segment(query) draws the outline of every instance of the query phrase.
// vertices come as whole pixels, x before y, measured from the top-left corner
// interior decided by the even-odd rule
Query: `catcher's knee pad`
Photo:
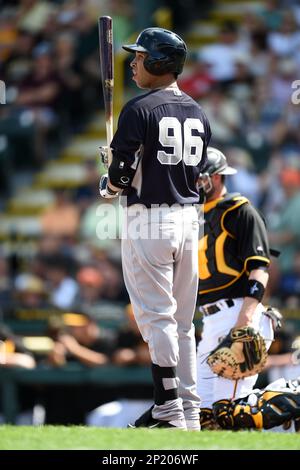
[[[201,430],[215,430],[219,428],[216,421],[214,416],[213,409],[211,408],[201,408],[200,411],[200,422]]]
[[[213,410],[216,421],[223,429],[233,429],[233,430],[254,428],[259,429],[269,429],[283,424],[300,417],[300,393],[273,391],[269,390],[251,394],[247,398],[239,399],[234,401],[230,400],[220,400],[213,404]]]

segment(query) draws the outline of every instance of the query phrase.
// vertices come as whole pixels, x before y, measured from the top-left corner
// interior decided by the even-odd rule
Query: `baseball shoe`
[[[188,431],[201,431],[200,420],[194,419],[192,420],[186,419],[186,426]]]
[[[133,424],[129,423],[127,427],[130,428],[138,428],[140,427],[152,429],[157,428],[163,428],[176,429],[187,430],[185,419],[180,419],[168,421],[163,420],[159,420],[152,417],[152,410],[154,406],[153,406],[145,412],[141,417],[136,420]]]

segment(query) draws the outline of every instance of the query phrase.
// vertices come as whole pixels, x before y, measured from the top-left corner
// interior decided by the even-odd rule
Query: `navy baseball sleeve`
[[[200,168],[200,173],[205,166],[206,166],[207,160],[207,148],[209,144],[211,137],[211,130],[209,122],[206,117],[203,124],[205,132],[204,137],[203,157],[202,158]]]
[[[140,154],[139,150],[140,150],[144,138],[145,130],[145,121],[142,110],[133,106],[125,106],[119,118],[118,127],[111,144],[113,159],[109,169],[109,177],[112,184],[117,187],[122,188],[126,188],[130,186],[136,170]]]

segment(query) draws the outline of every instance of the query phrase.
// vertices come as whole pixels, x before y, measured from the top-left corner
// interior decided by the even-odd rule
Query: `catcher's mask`
[[[124,50],[134,53],[139,52],[147,53],[143,63],[146,70],[153,75],[157,76],[172,73],[176,76],[182,72],[187,52],[187,47],[183,40],[175,33],[162,28],[147,28],[140,33],[135,44],[122,46]]]
[[[207,162],[201,174],[200,172],[198,183],[199,185],[199,190],[203,190],[206,195],[213,189],[213,186],[211,176],[216,174],[223,175],[232,175],[238,172],[232,167],[228,166],[227,160],[224,154],[219,150],[215,148],[211,147],[207,147]]]

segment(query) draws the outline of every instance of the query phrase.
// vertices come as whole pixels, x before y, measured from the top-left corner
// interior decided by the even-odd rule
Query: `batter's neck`
[[[174,76],[164,76],[160,77],[156,77],[159,79],[151,86],[151,89],[171,89],[178,88],[177,82],[174,77]]]

